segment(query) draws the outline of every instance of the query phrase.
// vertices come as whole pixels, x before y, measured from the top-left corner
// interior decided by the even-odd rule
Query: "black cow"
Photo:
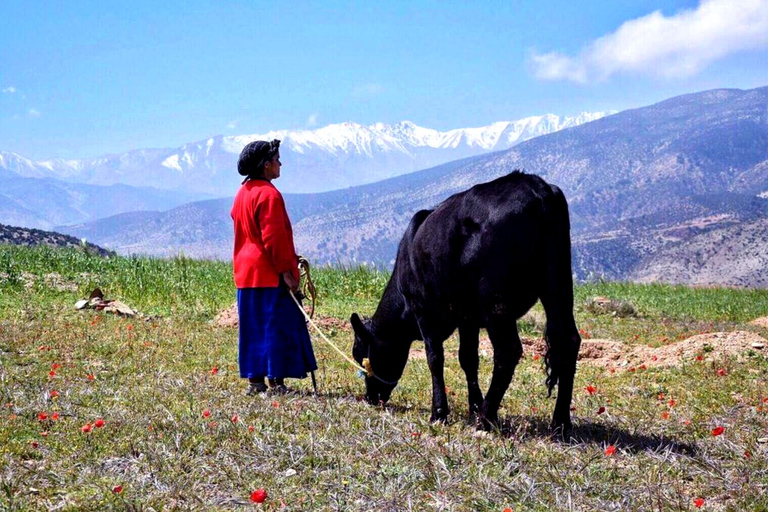
[[[458,327],[460,336],[459,361],[467,380],[470,419],[478,419],[480,428],[488,428],[498,422],[498,408],[523,352],[516,321],[540,299],[546,312],[547,382],[550,396],[555,385],[559,388],[551,427],[565,431],[571,428],[570,409],[577,356],[581,341],[573,316],[573,287],[571,269],[570,228],[567,202],[562,192],[539,177],[515,171],[510,174],[449,197],[434,210],[422,210],[414,215],[400,243],[393,272],[373,317],[363,323],[356,313],[350,316],[355,335],[353,355],[357,362],[368,367],[366,382],[366,400],[373,404],[386,403],[402,375],[412,342],[417,339],[423,340],[432,377],[433,393],[431,421],[445,421],[449,412],[443,375],[444,357],[443,343]],[[486,328],[494,350],[493,376],[485,399],[478,384],[478,349],[480,328]]]

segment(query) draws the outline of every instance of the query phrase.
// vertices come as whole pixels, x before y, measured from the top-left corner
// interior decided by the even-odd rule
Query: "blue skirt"
[[[308,372],[316,370],[317,365],[307,328],[306,320],[291,297],[287,288],[283,284],[274,288],[246,288],[237,290],[237,297],[239,321],[239,368],[241,378],[253,378],[266,377],[274,379],[285,378],[305,378]]]

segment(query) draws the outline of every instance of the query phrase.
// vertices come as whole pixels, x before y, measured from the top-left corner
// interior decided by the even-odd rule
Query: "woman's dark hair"
[[[276,139],[270,142],[262,141],[255,141],[251,142],[244,147],[240,154],[238,162],[238,173],[246,177],[243,183],[250,179],[254,179],[263,178],[264,168],[265,164],[273,158],[279,151],[280,141]]]

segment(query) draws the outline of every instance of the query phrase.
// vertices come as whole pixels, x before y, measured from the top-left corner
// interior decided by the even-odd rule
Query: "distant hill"
[[[725,255],[735,264],[723,266],[716,283],[760,287],[764,281],[759,269],[750,274],[737,269],[758,265],[751,250],[768,252],[767,239],[757,237],[762,221],[768,214],[768,87],[751,90],[714,90],[673,98],[651,106],[622,112],[583,125],[532,139],[511,149],[470,158],[372,184],[324,194],[285,196],[295,229],[298,250],[316,263],[363,262],[391,263],[398,242],[412,214],[419,209],[433,207],[449,195],[517,169],[538,174],[563,189],[570,203],[574,254],[574,270],[578,278],[647,279],[675,282],[699,282],[698,278],[715,280],[700,259],[682,255],[705,250],[699,244],[731,243],[748,244],[727,254],[712,246],[704,252]],[[228,259],[231,249],[231,228],[227,213],[231,200],[215,203],[199,203],[185,206],[185,214],[167,212],[165,228],[132,245],[144,252],[169,251],[171,246],[154,243],[154,239],[172,240],[168,233],[183,231],[189,235],[184,253],[194,255],[194,247],[206,247],[207,255]],[[123,252],[130,247],[121,242],[122,233],[137,230],[122,216],[120,231],[92,232],[94,241],[109,240],[109,246]],[[749,237],[741,224],[755,225]],[[674,255],[675,266],[666,263],[665,255]],[[85,233],[86,225],[66,232]],[[192,224],[185,217],[197,219]]]
[[[142,210],[165,210],[183,204],[208,197],[204,194],[192,194],[184,192],[170,192],[148,187],[136,187],[119,184],[104,186],[70,183],[51,178],[20,178],[8,177],[2,179],[2,188],[0,188],[0,222],[12,225],[43,229],[50,229],[57,225],[80,223],[121,213]]]
[[[60,233],[35,229],[15,227],[0,224],[0,244],[29,246],[46,245],[54,247],[76,247],[83,248],[91,253],[106,256],[114,255],[114,251],[108,251],[92,243],[83,243],[83,241],[72,236],[66,235]]]

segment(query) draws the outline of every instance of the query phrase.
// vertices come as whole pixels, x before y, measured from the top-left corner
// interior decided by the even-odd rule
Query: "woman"
[[[279,140],[270,142],[254,141],[244,147],[238,160],[238,173],[246,177],[235,198],[231,213],[234,224],[234,278],[237,289],[239,324],[239,359],[240,377],[249,379],[248,396],[267,391],[266,376],[270,388],[278,392],[286,392],[284,378],[303,378],[317,367],[305,320],[288,291],[297,292],[299,283],[298,263],[294,245],[292,229],[282,196],[271,182],[280,176]]]

